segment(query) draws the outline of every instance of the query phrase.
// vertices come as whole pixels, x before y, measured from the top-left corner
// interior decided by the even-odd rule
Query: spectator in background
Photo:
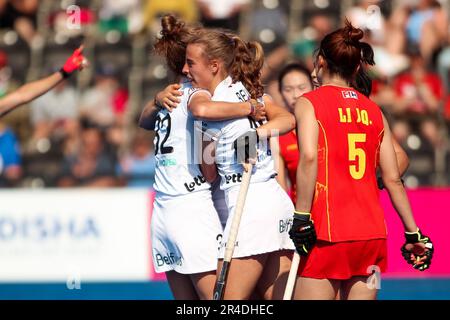
[[[155,159],[152,147],[152,138],[148,133],[141,130],[135,135],[131,144],[131,152],[122,157],[118,169],[118,174],[121,179],[121,184],[130,187],[153,188],[155,169]]]
[[[278,137],[279,145],[279,152],[276,156],[278,174],[276,178],[278,182],[289,195],[294,204],[296,200],[296,174],[298,165],[299,157],[298,138],[295,129],[284,135]],[[292,63],[285,66],[281,71],[278,78],[279,91],[282,97],[285,107],[293,114],[295,114],[295,106],[297,99],[305,93],[313,90],[313,85],[311,73],[305,66],[299,63]]]
[[[0,187],[10,187],[16,185],[22,174],[20,148],[19,144],[13,131],[0,121]]]
[[[309,21],[307,26],[303,30],[301,38],[288,45],[284,45],[275,49],[266,57],[264,66],[262,72],[262,77],[263,81],[268,83],[266,91],[279,105],[283,105],[284,102],[280,94],[277,81],[274,77],[286,63],[290,58],[294,58],[305,64],[308,69],[312,70],[313,68],[314,51],[319,45],[318,41],[331,31],[333,27],[333,20],[328,16],[320,13],[312,16]]]
[[[143,25],[142,4],[140,0],[102,0],[99,12],[99,19],[100,29],[104,32],[111,30],[117,30],[123,33],[129,33],[134,34],[141,30]]]
[[[311,70],[314,68],[313,62],[315,49],[319,47],[319,41],[327,34],[331,31],[333,27],[333,21],[329,16],[319,13],[311,17],[308,24],[305,28],[303,33],[303,37],[294,42],[291,49],[294,57],[301,60],[305,62],[307,68]]]
[[[93,86],[89,87],[81,96],[79,109],[80,117],[84,118],[97,125],[103,127],[108,127],[113,125],[115,121],[114,110],[112,102],[113,100],[114,92],[118,89],[119,85],[118,81],[114,75],[114,70],[110,67],[102,67],[96,71]]]
[[[202,24],[206,27],[217,28],[223,28],[231,30],[237,32],[239,29],[240,15],[241,11],[251,2],[248,0],[229,0],[225,1],[207,0],[196,0],[200,10]]]
[[[370,67],[371,73],[378,78],[383,79],[394,76],[403,71],[408,67],[409,63],[408,57],[404,54],[403,50],[404,46],[400,44],[404,41],[404,26],[396,21],[392,21],[393,17],[386,19],[378,5],[380,0],[360,0],[356,6],[350,8],[344,15],[356,27],[361,28],[364,32],[364,38],[361,40],[370,44],[374,51],[375,66]]]
[[[419,47],[422,55],[426,61],[430,61],[432,55],[443,45],[441,44],[447,40],[448,30],[448,18],[446,12],[437,0],[420,0],[409,16],[406,26],[406,31],[408,42],[411,45]]]
[[[395,9],[391,16],[391,21],[394,28],[391,33],[396,35],[396,39],[390,42],[400,50],[411,47],[418,47],[420,52],[427,62],[430,62],[432,57],[447,39],[448,33],[448,19],[447,14],[438,1],[434,0],[420,0],[412,2],[406,2]]]
[[[75,140],[79,130],[78,109],[78,101],[76,91],[66,82],[61,82],[56,87],[31,103],[31,120],[33,127],[32,143],[38,143],[41,139],[45,139],[51,142],[58,142],[64,140],[68,151],[73,150]]]
[[[144,27],[150,30],[160,30],[160,17],[167,13],[171,13],[176,15],[181,19],[187,22],[196,22],[198,19],[198,9],[195,0],[146,0],[143,5],[144,7]],[[217,1],[216,4],[217,4],[228,1]],[[158,32],[150,31],[153,33],[157,33]]]
[[[96,15],[94,10],[82,3],[77,3],[77,11],[68,11],[64,8],[59,7],[56,11],[51,12],[48,18],[48,23],[55,33],[58,38],[73,38],[81,36],[86,33],[88,27],[95,23],[97,19]],[[68,23],[79,23],[79,25],[75,27],[68,28]]]
[[[107,146],[102,131],[97,127],[85,123],[81,133],[79,148],[77,153],[67,156],[64,162],[61,177],[58,184],[61,187],[113,187],[117,185],[115,175],[116,161],[115,156],[108,152]]]
[[[0,98],[1,98],[6,95],[9,89],[10,89],[12,72],[11,68],[8,65],[8,57],[7,53],[1,50],[0,51]]]
[[[128,103],[128,90],[120,85],[115,67],[104,63],[98,70],[96,74],[93,87],[90,88],[82,95],[79,108],[80,117],[85,118],[93,124],[102,128],[106,133],[106,137],[107,141],[117,148],[125,142],[125,114]]]
[[[19,35],[30,45],[36,34],[37,11],[39,4],[39,0],[0,0],[0,29],[7,28],[16,30]]]
[[[410,70],[396,77],[393,82],[393,88],[395,92],[395,97],[391,112],[396,115],[397,119],[396,123],[394,123],[392,131],[399,142],[403,142],[411,130],[410,123],[418,125],[423,136],[434,146],[438,146],[441,140],[438,134],[437,119],[437,115],[444,96],[442,83],[438,75],[427,70],[425,59],[421,56],[419,52],[412,52],[410,56],[411,64]]]

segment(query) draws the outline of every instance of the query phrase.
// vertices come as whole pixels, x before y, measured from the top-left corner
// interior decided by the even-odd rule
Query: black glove
[[[413,265],[413,268],[418,270],[423,271],[429,268],[433,256],[434,248],[433,244],[430,238],[425,235],[424,236],[418,228],[416,232],[405,232],[405,236],[406,242],[401,248],[402,255],[407,262],[409,264]],[[425,244],[425,249],[415,247],[414,245],[420,243]]]
[[[297,251],[301,256],[307,256],[309,252],[316,242],[317,238],[316,233],[313,222],[310,218],[311,214],[309,213],[303,213],[295,212],[292,227],[289,232],[290,237],[294,243]]]
[[[234,148],[238,164],[239,163],[249,163],[249,159],[256,159],[257,155],[257,146],[259,139],[256,129],[251,129],[237,138],[234,142]]]

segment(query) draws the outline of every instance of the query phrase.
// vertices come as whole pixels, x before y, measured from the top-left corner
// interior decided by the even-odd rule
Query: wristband
[[[251,110],[249,114],[249,116],[254,116],[256,111],[257,102],[253,99],[251,99],[247,101],[250,103]]]
[[[70,73],[66,71],[62,68],[59,70],[59,73],[62,75],[63,79],[66,79],[70,77],[71,73]]]

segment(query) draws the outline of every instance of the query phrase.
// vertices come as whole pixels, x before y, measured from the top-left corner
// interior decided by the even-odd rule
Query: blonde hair
[[[204,48],[204,55],[208,60],[217,59],[222,61],[226,71],[231,77],[234,82],[241,81],[250,93],[251,97],[255,99],[262,96],[264,92],[260,77],[264,59],[264,53],[260,44],[256,42],[246,42],[236,35],[229,32],[217,29],[203,29],[194,34],[189,40],[189,44],[201,44]]]

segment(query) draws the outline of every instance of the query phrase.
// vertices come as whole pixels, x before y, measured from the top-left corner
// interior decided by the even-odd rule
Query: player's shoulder
[[[361,102],[362,103],[368,107],[369,107],[381,110],[381,109],[375,102],[365,95],[355,90],[357,92],[358,96],[358,98]]]

